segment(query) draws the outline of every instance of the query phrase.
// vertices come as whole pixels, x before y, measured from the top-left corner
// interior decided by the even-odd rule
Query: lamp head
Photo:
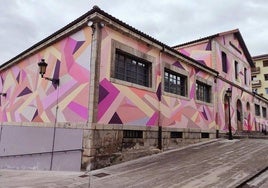
[[[230,97],[232,96],[232,89],[230,88],[228,88],[226,92],[227,96]]]
[[[43,78],[44,73],[45,75],[47,65],[49,65],[44,61],[46,60],[42,59],[41,60],[38,64],[39,68],[39,72],[42,78]]]

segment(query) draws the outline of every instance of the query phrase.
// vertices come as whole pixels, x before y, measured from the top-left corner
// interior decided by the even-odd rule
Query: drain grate
[[[103,173],[100,173],[92,175],[95,176],[99,178],[101,178],[109,175],[111,174]]]

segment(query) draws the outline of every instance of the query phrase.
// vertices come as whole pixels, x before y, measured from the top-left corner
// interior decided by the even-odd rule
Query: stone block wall
[[[82,169],[96,169],[141,157],[180,147],[190,144],[216,138],[216,131],[212,130],[205,131],[198,129],[183,129],[163,127],[162,132],[162,150],[158,150],[158,127],[133,126],[121,125],[106,125],[94,124],[89,128],[84,130],[83,146],[84,150],[82,160]]]

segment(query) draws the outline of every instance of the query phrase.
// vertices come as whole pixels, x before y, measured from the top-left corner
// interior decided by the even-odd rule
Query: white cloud
[[[255,1],[253,0],[238,0],[234,1],[230,0],[204,0],[200,1],[188,0],[168,0],[162,1],[148,0],[144,1],[138,0],[115,0],[111,1],[99,0],[79,0],[75,1],[71,0],[48,0],[44,1],[36,0],[0,0],[0,28],[1,26],[0,34],[1,38],[0,49],[0,64],[5,62],[56,31],[77,18],[91,9],[94,5],[98,5],[101,9],[147,34],[171,46],[210,35],[229,30],[239,28],[242,35],[252,56],[267,53],[268,53],[268,41],[267,34],[268,23],[266,19],[268,16],[268,1],[264,0]]]

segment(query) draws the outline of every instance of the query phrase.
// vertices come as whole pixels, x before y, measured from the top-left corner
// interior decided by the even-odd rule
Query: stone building
[[[252,69],[252,87],[255,92],[262,96],[266,98],[268,98],[268,54],[265,54],[261,55],[252,57],[255,64],[255,68]]]
[[[215,138],[217,133],[223,134],[242,130],[253,131],[258,130],[257,125],[266,125],[266,117],[260,115],[255,117],[256,105],[263,109],[267,109],[267,100],[262,97],[251,92],[250,69],[254,65],[240,33],[236,30],[220,34],[173,48],[136,29],[112,16],[95,6],[88,12],[66,26],[0,66],[0,90],[1,94],[0,113],[1,127],[0,138],[0,168],[40,169],[45,170],[74,170],[99,168],[124,160],[134,151],[141,155],[167,149],[181,144],[195,142],[205,139]],[[40,70],[38,65],[48,65],[45,73]],[[233,95],[227,98],[227,91]]]

